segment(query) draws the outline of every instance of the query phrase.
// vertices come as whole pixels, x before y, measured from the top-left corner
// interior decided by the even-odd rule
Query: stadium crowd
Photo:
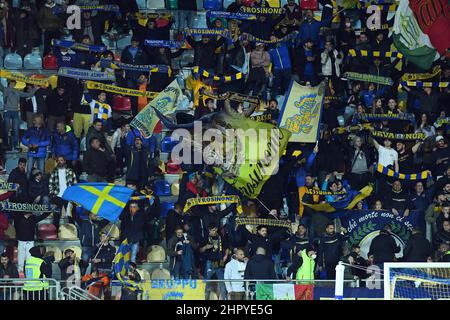
[[[257,199],[247,199],[206,165],[177,164],[163,156],[162,146],[171,132],[159,124],[149,139],[129,123],[151,100],[144,97],[129,97],[88,88],[85,80],[59,76],[55,86],[46,88],[28,84],[22,90],[12,78],[0,86],[4,102],[0,124],[0,169],[6,180],[19,186],[8,200],[12,202],[57,205],[50,222],[57,230],[67,223],[76,225],[82,254],[78,257],[73,249],[65,250],[59,264],[62,281],[77,272],[93,293],[108,298],[111,269],[116,250],[105,227],[109,222],[60,198],[68,187],[80,182],[103,182],[120,183],[135,190],[135,195],[153,195],[152,200],[130,200],[120,217],[120,240],[128,239],[132,252],[129,279],[142,280],[136,269],[146,258],[147,252],[156,245],[163,246],[168,257],[170,276],[174,278],[229,279],[335,279],[335,268],[339,261],[365,268],[391,261],[421,262],[432,261],[450,262],[450,178],[448,135],[449,87],[435,88],[397,87],[404,74],[432,73],[440,68],[433,81],[450,82],[450,62],[445,56],[435,61],[430,69],[424,70],[404,59],[383,57],[351,56],[350,50],[390,52],[393,41],[388,29],[371,30],[364,27],[368,16],[363,8],[342,8],[328,0],[306,1],[287,0],[281,14],[258,15],[255,21],[207,17],[207,28],[223,28],[230,32],[231,38],[204,35],[200,38],[189,34],[198,9],[196,0],[179,0],[172,15],[156,15],[141,23],[136,15],[139,11],[136,1],[106,1],[0,0],[0,57],[15,52],[23,57],[33,52],[32,48],[42,46],[44,64],[56,62],[56,66],[106,72],[114,75],[116,81],[104,81],[115,86],[159,93],[176,78],[183,91],[183,103],[177,116],[178,124],[187,124],[223,109],[228,102],[201,96],[205,89],[218,95],[229,91],[260,98],[261,103],[257,108],[232,102],[231,107],[245,116],[265,115],[268,122],[276,125],[291,79],[310,87],[326,82],[322,117],[317,144],[290,143],[286,154],[280,159],[280,171],[267,181]],[[372,242],[366,259],[358,244],[348,245],[348,232],[339,221],[306,205],[338,202],[350,190],[357,191],[372,184],[374,192],[351,210],[386,210],[405,218],[413,211],[419,211],[417,223],[402,251],[392,235],[392,226],[386,224]],[[39,245],[37,228],[51,213],[16,212],[0,210],[0,278],[19,278],[29,257],[41,259],[40,275],[51,279],[54,256]],[[237,204],[196,206],[184,213],[186,199],[224,194],[240,196],[245,217],[266,219],[265,225],[237,225]],[[98,53],[52,45],[52,39],[69,39],[88,45],[102,45],[102,36],[115,33],[121,35],[133,34],[130,43],[125,49]],[[82,11],[81,29],[67,30],[65,8],[69,5],[118,5],[121,13]],[[171,67],[171,73],[123,70],[101,65],[100,58],[134,65],[164,65]],[[166,174],[180,174],[170,201],[173,205],[168,211],[159,190]],[[224,83],[199,75],[183,76],[183,69],[196,67],[219,76],[243,73],[243,78]],[[423,180],[406,180],[386,176],[376,170],[377,164],[403,174],[412,174],[428,170],[432,174]],[[243,283],[226,282],[219,285],[220,298],[243,299]],[[242,6],[269,7],[266,0],[237,0],[222,8],[222,1],[217,1],[219,10],[237,13]],[[415,114],[415,121],[367,120],[358,125],[358,119],[371,114],[399,115]],[[392,85],[346,79],[345,72],[392,78]],[[185,35],[187,44],[177,49],[145,46],[145,40],[180,40]],[[409,140],[375,136],[373,131],[406,134],[422,133],[419,139]],[[367,279],[371,274],[359,268],[346,267],[346,279]],[[272,221],[289,220],[295,228],[284,228]],[[122,114],[119,107],[127,102],[131,107],[129,114]],[[136,299],[135,292],[124,289],[123,298]],[[4,232],[13,225],[16,237],[7,237]],[[5,165],[14,159],[17,168],[8,171]],[[312,194],[301,189],[329,192]],[[291,156],[293,150],[302,150],[301,155]],[[58,15],[55,7],[63,7]]]

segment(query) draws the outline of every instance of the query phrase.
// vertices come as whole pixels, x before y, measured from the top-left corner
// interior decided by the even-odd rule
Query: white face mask
[[[316,253],[315,255],[314,253],[312,256],[311,254],[311,259],[315,260],[317,257]]]

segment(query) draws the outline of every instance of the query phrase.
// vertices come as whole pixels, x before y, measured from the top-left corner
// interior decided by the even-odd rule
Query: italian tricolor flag
[[[256,299],[259,300],[313,300],[313,285],[284,284],[257,284],[256,289]]]
[[[394,43],[397,49],[404,54],[407,59],[422,69],[429,69],[434,61],[442,55],[445,55],[447,50],[450,46],[450,12],[447,0],[400,0],[395,16],[393,28],[393,37]]]

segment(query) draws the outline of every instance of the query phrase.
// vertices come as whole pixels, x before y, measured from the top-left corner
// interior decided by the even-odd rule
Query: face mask
[[[314,253],[312,256],[311,254],[311,259],[315,260],[317,257],[316,253],[315,255]]]
[[[347,28],[351,27],[351,23],[345,23],[345,25]]]

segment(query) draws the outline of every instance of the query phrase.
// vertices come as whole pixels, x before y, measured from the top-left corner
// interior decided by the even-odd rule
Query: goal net
[[[450,263],[384,263],[384,299],[389,300],[420,299],[445,300],[450,300]]]

